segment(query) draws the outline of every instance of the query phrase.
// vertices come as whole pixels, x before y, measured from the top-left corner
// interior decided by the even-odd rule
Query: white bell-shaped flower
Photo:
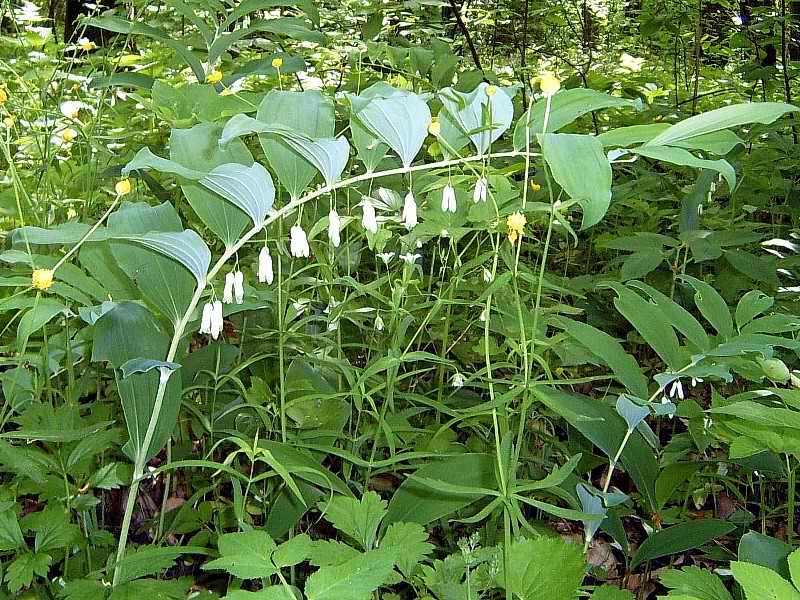
[[[366,231],[370,232],[373,234],[377,233],[378,229],[378,225],[374,207],[369,199],[365,198],[362,202],[362,209],[363,213],[362,220],[362,225]]]
[[[409,231],[418,224],[417,205],[412,192],[409,191],[405,196],[402,214],[402,218],[406,229]]]
[[[233,272],[228,272],[225,277],[225,283],[223,293],[223,298],[222,302],[229,304],[233,302],[233,297],[235,280],[235,276]]]
[[[487,199],[488,187],[488,183],[486,178],[482,177],[477,180],[473,193],[473,203],[485,202]]]
[[[290,249],[292,256],[296,258],[305,257],[309,257],[310,251],[307,237],[305,232],[299,224],[295,224],[290,231]]]
[[[258,272],[257,274],[259,282],[263,283],[272,284],[274,280],[274,275],[272,259],[268,248],[266,245],[260,250],[258,261]]]
[[[332,208],[329,214],[328,235],[329,238],[334,247],[339,247],[341,242],[340,232],[341,226],[341,220],[336,210]]]
[[[442,200],[441,207],[443,212],[448,212],[455,213],[457,209],[456,206],[456,197],[455,190],[452,185],[448,184],[443,188],[442,195]]]
[[[375,319],[374,326],[377,331],[383,331],[385,326],[384,322],[380,314],[378,314]]]
[[[212,319],[213,307],[211,303],[206,303],[203,307],[202,313],[201,324],[199,332],[202,334],[210,334],[211,332]]]
[[[224,327],[223,312],[223,307],[221,302],[217,300],[213,303],[211,315],[211,320],[210,333],[213,339],[216,340],[222,332]]]
[[[233,287],[234,297],[236,304],[242,304],[244,299],[244,290],[243,285],[244,277],[242,271],[238,270],[234,274],[234,283]]]

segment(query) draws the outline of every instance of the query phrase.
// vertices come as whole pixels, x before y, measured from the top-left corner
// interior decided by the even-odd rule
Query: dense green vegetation
[[[270,600],[577,600],[800,600],[800,523],[796,490],[800,455],[798,123],[800,3],[781,0],[343,0],[128,0],[102,4],[1,0],[0,16],[0,598]]]

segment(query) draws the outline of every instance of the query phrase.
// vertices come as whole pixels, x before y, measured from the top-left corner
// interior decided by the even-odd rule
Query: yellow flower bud
[[[206,80],[208,83],[215,84],[220,82],[223,76],[222,72],[218,69],[214,69],[211,73],[207,75]]]
[[[14,126],[15,120],[12,116],[8,116],[3,119],[3,123],[6,127],[10,129]]]
[[[497,91],[497,87],[494,85],[488,85],[485,90],[486,95],[490,97],[494,96],[495,95]]]
[[[95,49],[96,47],[95,43],[91,41],[87,40],[85,40],[80,44],[80,48],[85,52],[88,52]]]
[[[541,185],[533,181],[531,181],[530,185],[531,189],[533,192],[537,192],[541,191]]]
[[[2,88],[0,88],[0,104],[1,104],[5,103],[8,99],[8,95],[6,91]]]
[[[272,67],[276,69],[280,69],[282,67],[283,63],[283,59],[281,57],[277,57],[272,59],[271,63]]]
[[[117,195],[122,196],[130,193],[132,188],[130,180],[126,178],[121,180],[116,183],[115,187],[115,191]]]
[[[46,290],[52,286],[54,279],[54,271],[50,269],[35,269],[32,274],[32,283],[33,287],[39,290]]]
[[[544,72],[539,78],[540,89],[545,97],[551,97],[558,92],[561,86],[560,80],[553,74],[549,72]]]
[[[432,119],[428,127],[429,134],[435,136],[439,136],[441,132],[441,125],[437,119]]]
[[[525,216],[519,212],[515,212],[507,217],[508,239],[512,244],[516,243],[517,239],[521,238],[524,233],[524,228],[527,222]]]

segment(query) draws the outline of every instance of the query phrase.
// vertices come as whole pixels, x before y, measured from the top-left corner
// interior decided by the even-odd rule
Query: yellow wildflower
[[[8,99],[8,95],[6,91],[2,88],[0,88],[0,104],[1,104],[5,103]]]
[[[3,123],[6,127],[10,129],[14,126],[15,121],[14,117],[10,116],[8,116],[3,119]]]
[[[283,63],[283,59],[281,57],[277,57],[272,59],[271,63],[272,67],[276,69],[280,69],[282,67]]]
[[[85,52],[88,52],[96,49],[96,44],[92,41],[87,38],[80,38],[79,43],[80,48]]]
[[[214,69],[211,73],[207,75],[206,80],[208,83],[215,84],[220,82],[223,76],[222,72],[218,69]]]
[[[488,85],[485,90],[486,95],[490,97],[494,96],[495,95],[497,91],[497,87],[494,85]]]
[[[432,119],[428,127],[428,133],[434,136],[439,136],[441,132],[441,125],[437,119]]]
[[[54,271],[50,269],[35,269],[32,274],[32,283],[33,287],[39,290],[46,290],[52,286],[54,279]]]
[[[541,191],[541,185],[535,182],[531,181],[530,185],[531,189],[533,192],[537,192]]]
[[[116,183],[115,187],[115,191],[117,195],[122,196],[130,193],[132,188],[130,180],[126,178],[121,180]]]
[[[508,216],[507,220],[508,234],[508,239],[512,244],[516,243],[517,239],[521,238],[524,233],[524,228],[527,222],[525,216],[519,212],[516,212]]]
[[[539,78],[540,89],[545,97],[551,97],[558,92],[561,86],[560,80],[552,73],[545,71]]]

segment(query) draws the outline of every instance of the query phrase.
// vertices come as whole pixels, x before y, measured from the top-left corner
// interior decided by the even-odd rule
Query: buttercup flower
[[[557,93],[561,86],[560,80],[552,73],[545,71],[539,78],[540,89],[545,97],[551,97]]]
[[[494,85],[489,85],[485,88],[485,92],[487,96],[491,97],[495,95],[497,91],[497,87]]]
[[[83,51],[88,52],[92,50],[96,49],[96,44],[92,41],[85,37],[83,37],[78,39],[78,45]]]
[[[527,221],[524,215],[519,212],[516,212],[508,216],[507,220],[508,234],[508,239],[512,244],[516,243],[517,239],[522,237],[524,233],[524,227]]]
[[[456,195],[453,186],[448,183],[443,189],[442,194],[442,200],[441,207],[443,212],[448,212],[455,213],[457,209],[456,206]]]
[[[94,112],[89,104],[79,101],[66,101],[60,104],[60,112],[67,118],[77,120],[79,117],[81,111],[86,110]]]
[[[130,193],[132,188],[130,180],[126,178],[121,180],[116,183],[115,187],[115,191],[117,195],[122,196]]]
[[[341,226],[341,220],[336,210],[332,208],[329,214],[328,235],[329,238],[334,247],[339,247],[341,242],[340,232]]]
[[[482,177],[477,180],[473,193],[473,202],[476,203],[481,202],[485,202],[487,198],[488,184],[486,178]]]
[[[531,189],[533,192],[537,192],[541,191],[541,185],[537,183],[532,181],[530,184]]]
[[[206,80],[208,83],[215,84],[220,82],[223,76],[222,72],[218,69],[214,69],[213,71],[206,76]]]
[[[2,88],[0,88],[0,104],[1,104],[5,103],[8,99],[8,93]]]
[[[290,249],[292,256],[296,258],[304,257],[309,258],[310,250],[306,234],[300,225],[296,224],[290,229]]]
[[[429,134],[435,136],[439,136],[441,132],[441,125],[439,121],[435,119],[432,119],[428,127]]]
[[[260,250],[258,261],[258,270],[257,275],[259,282],[263,283],[272,284],[274,279],[273,265],[271,256],[268,248],[266,245]]]
[[[32,283],[33,287],[39,290],[47,290],[52,286],[54,279],[54,271],[50,269],[35,269],[32,274]]]
[[[280,69],[282,67],[283,63],[283,59],[281,57],[277,57],[272,59],[271,63],[272,67],[276,69]]]
[[[414,198],[413,193],[409,191],[405,196],[402,214],[402,218],[406,229],[409,231],[418,224],[417,205]]]
[[[362,220],[362,226],[368,231],[374,234],[379,230],[374,207],[367,197],[362,202],[362,209],[363,213]]]

